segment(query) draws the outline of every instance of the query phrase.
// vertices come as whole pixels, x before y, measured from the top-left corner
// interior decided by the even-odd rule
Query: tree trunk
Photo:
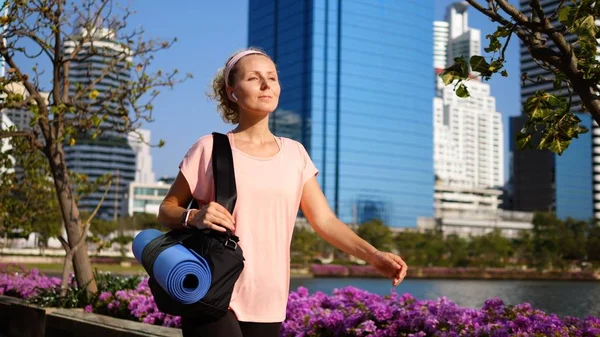
[[[47,153],[50,157],[50,164],[58,198],[59,204],[65,225],[69,247],[72,249],[77,243],[82,235],[87,235],[83,232],[79,211],[73,195],[69,180],[69,176],[66,164],[64,152],[61,143],[56,145],[47,147]],[[97,286],[93,274],[92,268],[88,254],[87,243],[84,242],[74,254],[72,260],[73,269],[78,286],[87,288],[88,293],[93,293],[97,292]]]

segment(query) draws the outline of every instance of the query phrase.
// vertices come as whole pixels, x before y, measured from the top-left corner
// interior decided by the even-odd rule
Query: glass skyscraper
[[[274,134],[295,139],[304,144],[320,172],[317,178],[333,209],[341,220],[348,223],[358,223],[377,218],[384,220],[392,227],[415,227],[418,217],[433,217],[433,195],[434,191],[432,101],[435,83],[431,67],[433,60],[433,1],[348,0],[249,0],[249,45],[262,48],[274,59],[278,67],[282,89],[278,110],[272,115],[271,124]]]

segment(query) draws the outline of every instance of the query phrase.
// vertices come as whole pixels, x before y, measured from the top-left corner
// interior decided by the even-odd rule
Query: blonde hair
[[[230,100],[229,96],[227,95],[225,73],[225,67],[219,69],[212,82],[212,92],[208,93],[209,97],[217,102],[217,109],[223,120],[227,123],[235,124],[239,123],[239,106],[234,101]],[[232,87],[236,82],[236,77],[238,68],[238,64],[234,65],[229,74],[228,81]],[[265,54],[263,55],[270,58],[261,48],[251,47],[246,49],[237,51],[229,57],[225,63],[225,65],[238,53],[249,50],[258,51]]]

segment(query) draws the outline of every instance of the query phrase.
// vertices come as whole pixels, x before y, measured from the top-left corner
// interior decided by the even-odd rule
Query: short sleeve
[[[196,141],[187,152],[179,165],[180,172],[183,174],[188,184],[194,198],[200,202],[205,204],[211,201],[212,191],[212,172],[209,168],[212,146],[212,137],[207,137],[205,136]]]
[[[318,170],[314,164],[308,153],[304,147],[301,143],[298,143],[304,164],[303,172],[302,176],[303,174],[302,180],[303,178],[303,184],[307,182],[312,177],[317,175],[319,171]]]

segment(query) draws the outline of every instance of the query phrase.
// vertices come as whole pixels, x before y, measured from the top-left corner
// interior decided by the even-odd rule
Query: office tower
[[[464,84],[469,88],[470,98],[457,97],[453,85],[445,85],[440,78],[436,76],[436,96],[434,100],[434,163],[436,179],[435,208],[437,217],[445,217],[450,212],[487,212],[494,215],[501,203],[499,196],[503,193],[499,190],[504,184],[504,162],[502,118],[500,112],[496,111],[496,102],[490,91],[490,85],[473,76]],[[461,1],[448,6],[445,21],[435,21],[433,25],[434,29],[434,64],[436,75],[442,74],[443,68],[454,63],[454,58],[463,56],[467,61],[472,55],[480,55],[480,31],[468,26],[467,6]],[[441,62],[446,53],[445,65]]]
[[[307,0],[249,0],[249,45],[263,48],[277,62],[282,88],[279,107],[271,117],[271,127],[275,134],[293,138],[303,143],[320,172],[317,178],[332,208],[341,220],[347,223],[356,223],[359,206],[377,204],[377,212],[372,212],[370,205],[361,214],[371,214],[388,219],[388,225],[395,227],[415,227],[418,217],[433,216],[433,129],[431,109],[431,97],[434,90],[434,74],[423,69],[430,69],[433,58],[433,1],[409,1]],[[360,222],[369,220],[367,216],[361,216]]]
[[[135,179],[136,171],[136,153],[129,144],[128,136],[110,131],[93,140],[85,136],[78,140],[74,146],[64,144],[67,166],[71,171],[86,174],[90,182],[105,174],[112,174],[114,179],[110,189],[99,211],[99,218],[113,219],[121,214],[126,194],[129,188],[129,183]],[[113,32],[109,29],[102,26],[102,22],[98,21],[92,33],[94,37],[94,43],[85,43],[71,63],[69,68],[70,94],[74,95],[78,86],[86,86],[92,81],[100,77],[106,70],[107,64],[124,53],[124,47],[116,41]],[[94,87],[99,93],[96,98],[86,98],[90,112],[97,111],[100,107],[94,104],[94,99],[101,102],[111,89],[117,87],[121,82],[129,80],[130,76],[125,58],[114,67],[110,69],[110,73],[102,78]],[[104,193],[104,186],[80,200],[79,205],[80,210],[89,212],[93,211],[100,201]],[[73,53],[77,44],[73,41],[65,41],[64,48],[67,58]],[[117,102],[110,100],[106,103],[110,111],[116,111],[120,109]],[[116,113],[109,116],[109,120],[117,124],[120,117]],[[81,29],[75,34],[87,34],[87,30]]]
[[[134,180],[135,182],[147,184],[155,182],[155,175],[152,168],[152,158],[150,149],[151,139],[151,134],[150,130],[144,129],[140,129],[135,132],[130,132],[128,136],[129,144],[136,154],[136,171]]]
[[[0,130],[2,131],[10,129],[14,125],[10,119],[4,113],[0,112]],[[11,138],[2,138],[0,141],[0,152],[3,153],[12,149]],[[0,174],[6,173],[10,173],[14,172],[14,168],[0,167]],[[10,157],[14,166],[14,158]]]

